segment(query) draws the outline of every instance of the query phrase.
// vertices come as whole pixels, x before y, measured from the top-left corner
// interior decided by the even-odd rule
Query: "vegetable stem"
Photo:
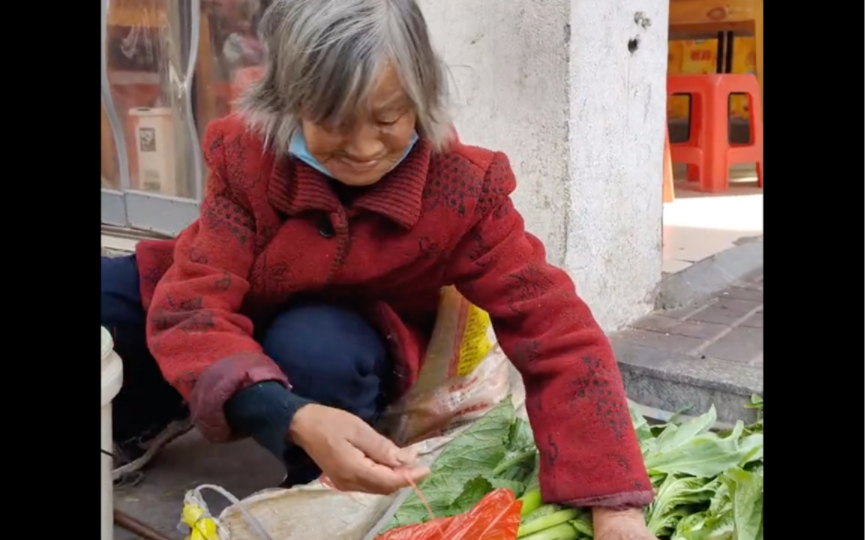
[[[579,514],[577,510],[573,509],[563,509],[546,516],[527,522],[519,527],[517,538],[522,538],[538,532],[553,528],[576,518]]]
[[[521,538],[523,540],[578,540],[580,535],[574,527],[568,523],[564,523]]]
[[[541,492],[539,488],[535,488],[523,494],[523,496],[519,499],[523,504],[521,512],[521,516],[525,516],[540,508],[543,504]]]
[[[492,476],[498,476],[510,468],[521,463],[526,460],[534,456],[537,452],[536,448],[532,448],[518,453],[504,460],[493,469]]]

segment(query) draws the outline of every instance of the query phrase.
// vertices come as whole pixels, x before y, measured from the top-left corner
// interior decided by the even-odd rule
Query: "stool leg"
[[[698,182],[700,178],[700,173],[698,165],[688,164],[687,167],[687,176],[686,178],[688,182]]]
[[[756,92],[748,92],[750,108],[751,144],[755,146],[758,150],[758,158],[756,162],[756,167],[758,186],[763,188],[763,127],[762,104],[761,95]]]
[[[705,113],[704,104],[702,97],[699,93],[694,92],[689,95],[690,104],[688,122],[689,120],[689,135],[688,144],[691,146],[700,146],[703,136],[701,132],[703,128],[702,121],[702,117]],[[689,163],[686,168],[686,182],[699,182],[701,175],[701,165]]]
[[[727,151],[729,144],[729,93],[716,90],[706,97],[703,117],[703,159],[702,176],[700,181],[701,191],[713,193],[722,192],[728,190],[729,176],[729,170],[727,156]]]

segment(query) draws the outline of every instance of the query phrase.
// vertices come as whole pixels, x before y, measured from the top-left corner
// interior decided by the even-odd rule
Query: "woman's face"
[[[403,90],[396,72],[393,68],[387,68],[377,82],[370,93],[367,104],[356,112],[356,120],[349,125],[320,125],[302,119],[302,128],[309,152],[321,163],[336,180],[349,186],[366,186],[376,183],[398,162],[405,152],[415,131],[416,113]]]

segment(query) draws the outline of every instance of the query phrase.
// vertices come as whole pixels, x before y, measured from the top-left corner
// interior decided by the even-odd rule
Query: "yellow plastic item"
[[[218,535],[216,522],[212,518],[205,515],[207,513],[200,506],[193,504],[186,504],[183,508],[181,516],[181,521],[190,528],[191,532],[185,540],[220,540]]]

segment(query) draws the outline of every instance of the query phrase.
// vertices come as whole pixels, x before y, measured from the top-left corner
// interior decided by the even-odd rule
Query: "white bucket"
[[[113,340],[107,329],[101,327],[101,357],[102,403],[101,436],[102,460],[101,483],[102,487],[101,534],[101,540],[113,540],[113,485],[112,477],[113,461],[109,453],[113,452],[111,402],[121,389],[123,369],[121,359],[113,350]]]

